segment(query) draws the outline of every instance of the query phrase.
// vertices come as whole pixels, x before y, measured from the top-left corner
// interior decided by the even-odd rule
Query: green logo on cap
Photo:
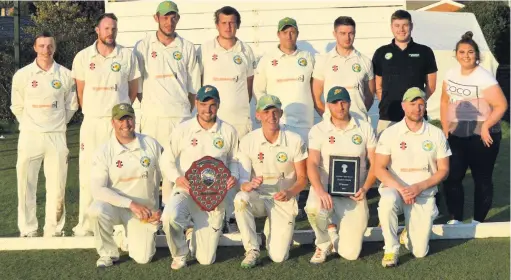
[[[298,62],[299,65],[304,67],[308,65],[306,64],[308,64],[306,59],[304,58],[300,58],[299,57]]]
[[[352,69],[354,72],[358,72],[357,73],[361,71],[361,65],[357,63],[356,63],[352,65]]]
[[[182,59],[182,53],[179,51],[175,51],[173,54],[173,58],[176,60],[178,60],[178,61]]]
[[[119,63],[115,62],[113,64],[112,62],[111,69],[114,72],[119,72],[121,69],[121,65]]]

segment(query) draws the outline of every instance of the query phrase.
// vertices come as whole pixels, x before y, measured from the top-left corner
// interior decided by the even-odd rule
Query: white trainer
[[[102,256],[97,260],[96,265],[99,268],[104,268],[112,266],[113,264],[119,260],[119,257]]]
[[[259,262],[259,260],[260,252],[257,250],[249,250],[245,255],[245,257],[241,264],[241,267],[244,268],[252,268],[256,266]]]
[[[171,264],[171,268],[174,270],[178,270],[182,268],[187,266],[187,255],[182,256],[174,257]]]
[[[28,237],[30,238],[35,237],[39,237],[39,234],[37,230],[24,234],[20,234],[20,237]]]
[[[330,255],[332,252],[333,247],[331,243],[328,248],[325,250],[323,250],[318,247],[316,247],[316,250],[310,261],[311,264],[320,264],[325,262],[328,255]]]

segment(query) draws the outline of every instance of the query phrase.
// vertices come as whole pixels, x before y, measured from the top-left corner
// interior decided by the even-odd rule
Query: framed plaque
[[[189,169],[185,172],[185,178],[190,182],[190,195],[200,208],[205,211],[212,211],[222,202],[228,192],[227,187],[227,181],[231,175],[230,170],[226,167],[222,161],[209,156],[206,156],[194,162],[193,162]]]
[[[350,196],[355,194],[359,190],[360,170],[360,157],[334,156],[330,156],[329,161],[330,165],[329,166],[328,193],[333,196]]]

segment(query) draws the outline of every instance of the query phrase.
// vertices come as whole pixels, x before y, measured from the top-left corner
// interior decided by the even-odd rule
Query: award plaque
[[[209,156],[206,156],[194,162],[193,162],[189,169],[185,172],[185,178],[190,182],[190,194],[192,198],[199,206],[203,211],[213,211],[223,200],[227,193],[227,181],[231,176],[230,171],[224,164],[223,162],[214,158]]]
[[[360,172],[360,157],[332,156],[330,156],[329,163],[328,193],[333,196],[348,196],[356,194],[359,188]]]

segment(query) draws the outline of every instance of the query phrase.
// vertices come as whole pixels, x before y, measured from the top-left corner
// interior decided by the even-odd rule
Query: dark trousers
[[[447,207],[451,218],[461,221],[463,220],[464,192],[462,181],[466,174],[467,168],[470,168],[474,182],[474,220],[483,222],[492,205],[493,191],[493,184],[492,179],[493,171],[500,145],[501,133],[492,133],[493,144],[489,147],[485,147],[480,136],[476,135],[468,137],[458,137],[450,134],[448,140],[452,153],[450,160],[450,168],[448,178],[444,181],[443,186]]]

